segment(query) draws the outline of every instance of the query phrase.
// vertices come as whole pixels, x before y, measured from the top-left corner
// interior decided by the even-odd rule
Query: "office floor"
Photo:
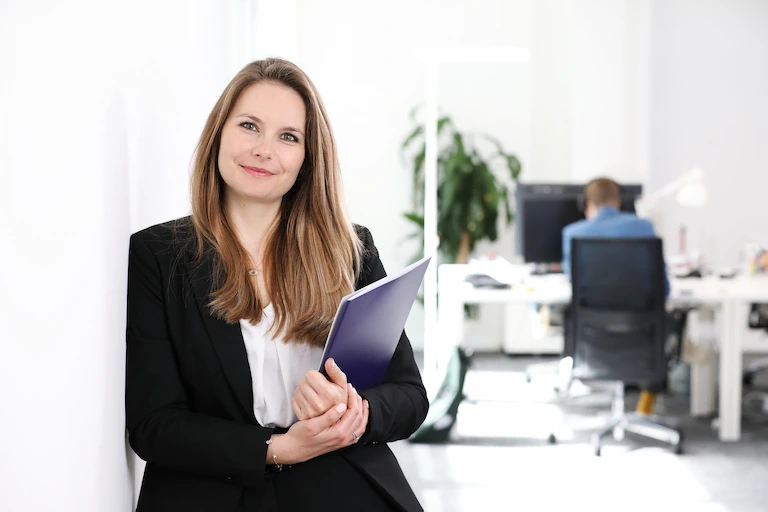
[[[464,390],[471,400],[462,404],[451,443],[442,445],[412,444],[404,440],[391,445],[405,473],[427,512],[482,511],[538,511],[581,510],[597,511],[755,512],[768,510],[768,420],[744,419],[742,440],[738,443],[720,443],[709,419],[694,419],[687,415],[687,396],[666,396],[655,412],[679,418],[685,431],[685,454],[677,455],[661,443],[628,434],[623,442],[606,439],[601,458],[593,456],[589,436],[602,422],[601,411],[609,411],[609,393],[575,386],[573,399],[559,399],[553,391],[554,376],[542,375],[527,384],[523,372],[526,365],[542,359],[526,357],[509,357],[499,354],[475,354]],[[558,431],[560,443],[550,446],[545,439],[552,428]],[[634,409],[638,393],[628,393],[627,408]]]

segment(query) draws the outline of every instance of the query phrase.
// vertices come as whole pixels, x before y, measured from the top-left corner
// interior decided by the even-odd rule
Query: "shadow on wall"
[[[125,342],[128,248],[130,229],[130,209],[129,154],[125,104],[121,92],[115,91],[108,101],[104,122],[103,200],[101,227],[104,244],[102,257],[97,259],[103,261],[102,300],[107,309],[105,317],[111,319],[104,324],[104,343],[124,346]],[[125,464],[114,464],[115,456],[104,450],[100,451],[100,467],[105,468],[100,473],[105,480],[104,487],[115,481],[126,482],[125,494],[130,498],[131,510],[135,507],[135,475],[136,457],[128,444],[125,429],[125,410],[123,400],[112,404],[114,393],[108,390],[123,389],[125,378],[125,350],[104,350],[105,359],[103,368],[114,370],[105,376],[103,381],[113,380],[113,386],[105,386],[105,392],[113,396],[105,396],[103,403],[110,405],[104,409],[102,420],[106,428],[100,429],[102,438],[100,446],[120,446],[120,439],[125,443]],[[97,510],[107,510],[114,502],[96,504]]]

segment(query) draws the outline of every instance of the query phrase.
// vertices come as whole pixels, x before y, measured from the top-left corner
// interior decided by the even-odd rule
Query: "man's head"
[[[585,215],[587,219],[591,219],[595,217],[600,209],[605,206],[611,206],[617,209],[621,208],[621,198],[619,185],[611,179],[602,177],[593,180],[588,183],[585,188]]]

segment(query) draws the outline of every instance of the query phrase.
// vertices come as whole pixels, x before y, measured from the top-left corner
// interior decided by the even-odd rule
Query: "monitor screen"
[[[517,184],[516,193],[517,214],[516,221],[516,252],[521,255],[526,263],[560,263],[562,259],[562,229],[569,224],[584,218],[582,199],[584,185],[566,184],[529,184]],[[623,211],[634,212],[634,201],[641,195],[642,185],[621,185]]]

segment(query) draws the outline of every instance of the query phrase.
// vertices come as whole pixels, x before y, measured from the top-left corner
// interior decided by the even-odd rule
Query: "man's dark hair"
[[[610,204],[621,204],[621,195],[619,185],[614,181],[608,178],[602,177],[590,181],[585,187],[585,197],[587,204],[591,203],[598,208]]]

